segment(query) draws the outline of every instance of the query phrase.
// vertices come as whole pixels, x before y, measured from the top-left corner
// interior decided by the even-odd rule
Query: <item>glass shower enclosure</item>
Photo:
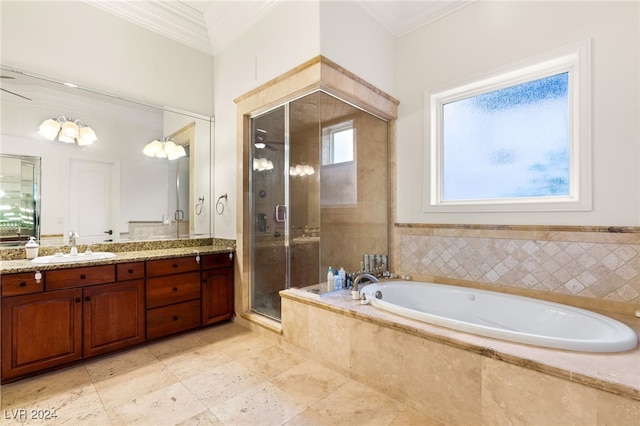
[[[326,285],[328,266],[354,273],[360,270],[362,257],[365,253],[388,254],[388,176],[387,167],[388,123],[324,91],[317,91],[251,117],[249,212],[252,223],[250,229],[250,305],[252,311],[276,320],[281,318],[279,291],[292,287],[299,287],[322,294],[334,290]]]

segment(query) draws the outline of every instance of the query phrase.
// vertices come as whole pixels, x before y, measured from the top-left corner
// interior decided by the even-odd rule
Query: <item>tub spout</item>
[[[365,279],[369,280],[371,282],[376,283],[380,281],[374,276],[368,273],[364,273],[359,275],[353,280],[352,294],[352,298],[355,300],[359,299],[360,297],[359,291],[358,287],[360,282]]]

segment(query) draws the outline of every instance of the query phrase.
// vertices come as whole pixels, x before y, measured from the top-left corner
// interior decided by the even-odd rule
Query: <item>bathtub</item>
[[[525,297],[489,291],[439,284],[398,281],[385,281],[364,286],[361,291],[368,304],[407,317],[440,326],[488,337],[520,343],[572,351],[595,352],[619,352],[634,349],[638,342],[637,334],[626,325],[616,320],[590,311],[561,304]]]

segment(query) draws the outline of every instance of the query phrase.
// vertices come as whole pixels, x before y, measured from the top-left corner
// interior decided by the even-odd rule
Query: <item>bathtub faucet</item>
[[[360,282],[364,279],[368,279],[371,282],[376,283],[380,281],[374,276],[368,273],[363,273],[359,275],[353,280],[352,294],[358,294],[359,291],[358,286]],[[359,294],[358,297],[359,299]]]

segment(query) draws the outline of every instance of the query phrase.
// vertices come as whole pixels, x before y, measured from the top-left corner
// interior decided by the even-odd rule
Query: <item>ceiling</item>
[[[228,46],[257,22],[273,7],[283,0],[175,0],[153,1],[126,0],[122,1],[82,0],[92,5],[207,54],[214,55]],[[347,0],[356,3],[394,36],[399,37],[438,19],[471,3],[476,0]]]

